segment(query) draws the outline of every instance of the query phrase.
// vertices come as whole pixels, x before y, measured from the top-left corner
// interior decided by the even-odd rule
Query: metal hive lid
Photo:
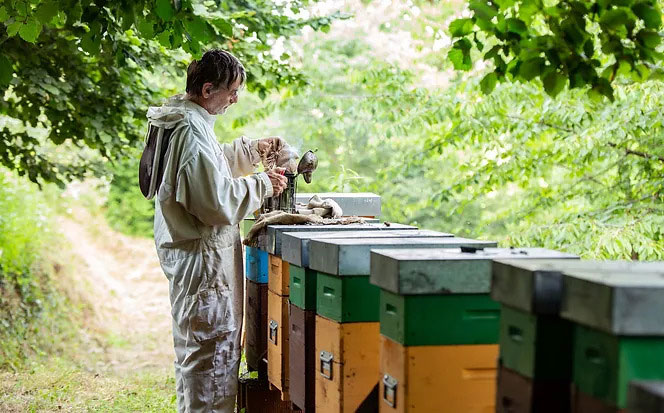
[[[371,283],[391,292],[404,295],[463,294],[485,294],[490,292],[492,260],[499,259],[552,258],[561,259],[575,259],[576,255],[540,248],[487,248],[476,252],[463,252],[459,250],[407,250],[403,249],[390,251],[376,250],[372,252],[371,265]]]
[[[370,253],[372,249],[390,249],[407,248],[414,250],[425,248],[435,248],[439,249],[450,248],[457,248],[461,246],[467,246],[481,248],[496,246],[494,241],[485,241],[454,237],[445,237],[441,238],[389,238],[367,239],[362,238],[350,239],[314,239],[309,242],[309,264],[312,269],[334,275],[370,275]]]
[[[281,255],[284,260],[292,264],[303,267],[309,267],[309,240],[314,239],[355,238],[388,238],[392,237],[401,238],[441,238],[452,237],[452,234],[428,230],[386,230],[376,231],[369,230],[365,231],[342,231],[320,232],[306,232],[294,233],[284,232],[282,240]]]

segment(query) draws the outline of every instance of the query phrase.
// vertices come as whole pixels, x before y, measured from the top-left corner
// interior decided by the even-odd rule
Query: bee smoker
[[[279,197],[279,209],[288,213],[296,213],[295,203],[297,192],[297,174],[287,173],[285,175],[288,181],[286,187]]]
[[[306,182],[310,184],[312,177],[312,173],[317,167],[318,160],[313,151],[307,151],[299,161],[296,173],[287,172],[283,175],[287,178],[287,186],[280,195],[271,197],[266,200],[261,209],[261,213],[266,213],[276,210],[280,210],[289,213],[296,213],[297,177],[302,174]]]

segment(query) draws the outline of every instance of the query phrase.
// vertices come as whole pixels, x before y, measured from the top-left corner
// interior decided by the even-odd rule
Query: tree
[[[658,32],[663,22],[657,0],[470,0],[468,4],[473,16],[455,20],[449,25],[450,33],[456,40],[448,55],[457,70],[469,70],[472,66],[471,50],[474,46],[480,52],[482,59],[493,62],[494,69],[484,76],[480,87],[486,93],[490,93],[499,81],[507,80],[528,81],[538,78],[542,81],[545,91],[551,96],[556,96],[567,84],[571,88],[589,87],[589,94],[605,96],[613,100],[613,83],[618,75],[625,74],[637,80],[647,79],[654,74],[660,76],[656,66],[664,56],[657,48],[662,40]]]
[[[249,119],[245,124],[241,110],[217,123],[217,127],[239,123],[248,136],[269,128],[300,144],[300,149],[319,148],[319,167],[310,186],[300,184],[297,190],[310,192],[336,190],[370,191],[382,195],[383,219],[466,236],[497,240],[501,246],[538,246],[577,253],[585,258],[654,260],[664,258],[664,209],[664,153],[661,142],[664,131],[661,102],[664,97],[664,85],[661,81],[627,82],[622,78],[613,82],[615,101],[590,99],[584,89],[563,90],[556,100],[549,97],[540,83],[500,83],[489,96],[482,94],[480,78],[472,73],[446,71],[452,63],[438,60],[441,54],[430,47],[419,61],[385,62],[364,37],[334,30],[329,35],[307,43],[318,52],[302,62],[314,85],[263,119]],[[441,73],[450,73],[443,87],[435,87],[418,72],[416,63],[426,60],[442,65]],[[421,11],[426,18],[415,41],[425,48],[437,40],[425,26],[444,28],[445,14],[435,19]],[[397,19],[388,21],[395,33],[402,33],[404,22]],[[262,111],[251,104],[248,116]]]
[[[270,90],[306,84],[306,79],[286,63],[287,56],[275,57],[270,54],[270,42],[282,36],[289,37],[306,25],[325,30],[336,15],[317,18],[294,18],[308,0],[298,0],[278,4],[268,1],[129,0],[12,0],[0,3],[0,90],[5,95],[0,105],[0,163],[35,182],[48,181],[62,185],[69,179],[82,177],[91,171],[100,172],[105,162],[119,158],[138,144],[143,133],[146,108],[164,96],[165,79],[181,77],[190,55],[199,56],[206,48],[219,47],[231,50],[244,64],[248,72],[248,88],[263,96]]]

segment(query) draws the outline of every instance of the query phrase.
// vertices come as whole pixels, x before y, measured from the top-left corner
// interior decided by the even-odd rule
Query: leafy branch
[[[622,147],[614,143],[610,142],[608,144],[609,146],[614,148],[623,150],[627,155],[634,155],[643,158],[648,159],[652,159],[657,160],[661,162],[664,162],[664,157],[647,153],[646,152],[638,151],[627,148]]]
[[[620,2],[597,0],[583,2],[561,1],[549,7],[541,0],[469,0],[472,17],[453,20],[449,27],[450,35],[456,39],[447,56],[457,70],[471,70],[474,57],[470,50],[475,50],[480,59],[493,62],[494,69],[485,75],[480,84],[484,93],[491,93],[498,82],[507,81],[529,82],[539,78],[547,94],[555,97],[565,88],[586,88],[591,96],[602,96],[614,100],[613,83],[620,74],[639,80],[648,79],[651,73],[650,67],[662,61],[664,56],[658,49],[661,39],[658,32],[662,25],[662,17],[657,0],[631,0]],[[486,39],[480,42],[478,34]]]

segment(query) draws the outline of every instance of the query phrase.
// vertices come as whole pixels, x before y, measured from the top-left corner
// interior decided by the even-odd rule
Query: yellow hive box
[[[269,256],[268,277],[268,289],[277,294],[283,296],[289,296],[289,263],[281,259],[281,257],[270,254]]]
[[[375,406],[375,399],[369,398],[378,383],[379,322],[339,323],[317,315],[316,320],[316,396],[316,413],[349,413],[361,410],[363,406],[372,401]]]
[[[289,400],[288,391],[289,336],[288,298],[274,293],[273,291],[268,291],[267,361],[268,379],[271,384],[282,392],[282,400]]]
[[[380,365],[379,404],[381,413],[430,413],[492,413],[495,409],[495,401],[498,349],[497,344],[483,345],[409,346],[404,346],[386,337],[380,335]]]

